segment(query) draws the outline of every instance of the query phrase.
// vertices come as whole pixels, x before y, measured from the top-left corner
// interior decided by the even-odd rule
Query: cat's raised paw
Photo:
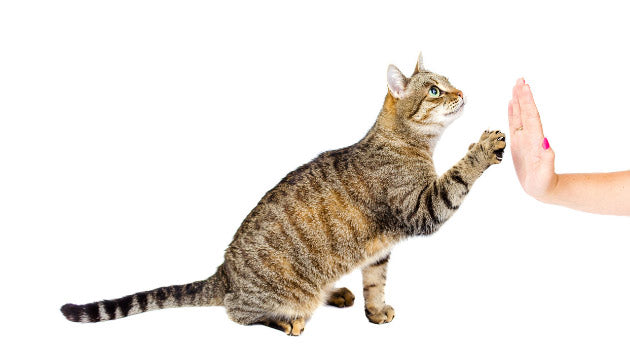
[[[505,134],[498,130],[492,131],[486,130],[481,136],[479,141],[476,145],[478,146],[476,150],[482,153],[485,159],[489,160],[489,165],[495,164],[499,164],[502,160],[505,147],[506,147]]]
[[[355,297],[349,289],[344,287],[345,288],[339,288],[334,290],[330,295],[327,301],[327,304],[333,306],[341,308],[348,307],[352,306],[354,303]]]
[[[379,309],[374,308],[369,306],[365,308],[365,312],[366,316],[371,323],[379,324],[388,323],[392,321],[395,317],[395,313],[394,308],[388,305],[385,305]]]

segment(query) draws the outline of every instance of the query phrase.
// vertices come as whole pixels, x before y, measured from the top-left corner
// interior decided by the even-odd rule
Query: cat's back
[[[270,221],[276,221],[286,214],[301,216],[312,212],[316,210],[328,212],[332,209],[329,205],[332,199],[350,203],[356,205],[368,196],[368,185],[352,163],[355,158],[359,157],[358,152],[353,145],[345,148],[324,152],[309,162],[288,173],[277,185],[267,192],[243,222],[237,235],[260,230],[264,224]]]
[[[407,184],[415,185],[435,177],[431,157],[393,150],[391,146],[374,142],[360,142],[351,146],[321,153],[318,157],[289,173],[273,188],[267,192],[243,222],[236,235],[234,241],[253,234],[268,231],[276,232],[285,230],[290,227],[280,227],[284,222],[293,227],[306,223],[309,233],[316,229],[330,231],[330,220],[339,221],[337,217],[342,216],[344,221],[363,222],[361,229],[368,230],[376,229],[371,221],[378,221],[386,210],[388,193]]]

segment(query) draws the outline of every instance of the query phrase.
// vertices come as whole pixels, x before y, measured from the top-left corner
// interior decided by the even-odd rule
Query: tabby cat
[[[491,165],[501,163],[506,137],[500,131],[483,132],[478,142],[471,144],[466,155],[443,175],[437,177],[432,159],[432,154],[437,141],[447,126],[458,117],[464,104],[463,94],[444,77],[426,70],[419,56],[413,76],[406,78],[396,66],[390,65],[387,73],[388,93],[376,122],[363,139],[349,147],[323,153],[310,162],[291,172],[264,196],[242,223],[225,253],[225,259],[214,275],[205,280],[183,285],[164,287],[119,298],[82,305],[66,304],[60,309],[68,320],[78,322],[94,322],[117,319],[146,311],[170,307],[224,305],[230,319],[241,324],[263,324],[296,336],[302,333],[306,321],[322,303],[344,308],[353,305],[354,296],[347,288],[334,288],[335,280],[357,268],[362,268],[365,313],[369,321],[378,324],[390,322],[394,317],[394,309],[385,303],[384,288],[390,251],[395,244],[409,237],[434,233],[457,210],[476,179]]]

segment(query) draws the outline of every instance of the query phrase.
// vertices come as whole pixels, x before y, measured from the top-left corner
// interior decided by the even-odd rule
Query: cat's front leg
[[[483,167],[482,172],[491,165],[498,164],[502,161],[504,150],[506,145],[505,140],[505,134],[498,130],[492,131],[485,130],[482,134],[478,142],[474,143],[469,146],[469,151],[466,157],[475,160],[478,166]]]
[[[389,254],[386,257],[362,269],[363,283],[363,292],[365,304],[365,312],[366,316],[370,322],[378,324],[387,323],[392,321],[395,315],[394,309],[385,303],[385,296],[384,291],[386,280],[387,267],[389,259]]]
[[[473,184],[490,165],[501,163],[504,149],[506,145],[504,134],[499,131],[484,131],[478,142],[471,145],[466,156],[441,176],[435,180],[416,190],[418,194],[407,197],[416,200],[405,203],[408,215],[403,219],[413,234],[430,234],[436,231],[444,222],[450,218],[459,207]]]

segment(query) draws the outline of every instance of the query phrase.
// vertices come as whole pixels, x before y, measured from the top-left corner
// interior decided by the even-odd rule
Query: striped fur
[[[385,292],[384,292],[389,254],[386,257],[362,269],[363,281],[363,292],[365,303],[365,312],[366,316],[370,322],[380,324],[392,321],[395,315],[394,310],[391,306],[385,304]]]
[[[61,311],[68,320],[75,322],[97,322],[117,319],[153,310],[175,307],[194,306],[204,306],[221,305],[226,283],[225,276],[222,272],[222,267],[219,267],[217,273],[208,279],[182,285],[175,285],[138,293],[113,300],[105,300],[82,305],[66,304],[61,307]]]
[[[390,89],[395,89],[396,95],[389,92],[376,122],[364,138],[352,146],[323,153],[315,159],[290,173],[265,195],[245,219],[225,252],[225,260],[215,275],[206,280],[187,285],[161,288],[110,301],[80,305],[66,304],[61,310],[70,321],[93,322],[114,319],[163,307],[223,305],[230,319],[241,324],[261,324],[280,329],[289,335],[300,335],[305,323],[319,305],[326,303],[340,307],[351,306],[355,296],[346,288],[334,289],[334,282],[356,268],[362,268],[366,316],[371,322],[380,323],[390,322],[394,316],[394,309],[385,303],[384,288],[389,254],[395,244],[409,237],[434,233],[459,208],[474,182],[490,165],[500,163],[506,137],[501,132],[484,132],[478,142],[474,143],[463,158],[443,175],[439,176],[435,173],[432,157],[435,144],[444,130],[459,114],[464,102],[462,93],[451,85],[447,79],[424,69],[419,60],[415,73],[408,79],[393,66],[388,73]]]

